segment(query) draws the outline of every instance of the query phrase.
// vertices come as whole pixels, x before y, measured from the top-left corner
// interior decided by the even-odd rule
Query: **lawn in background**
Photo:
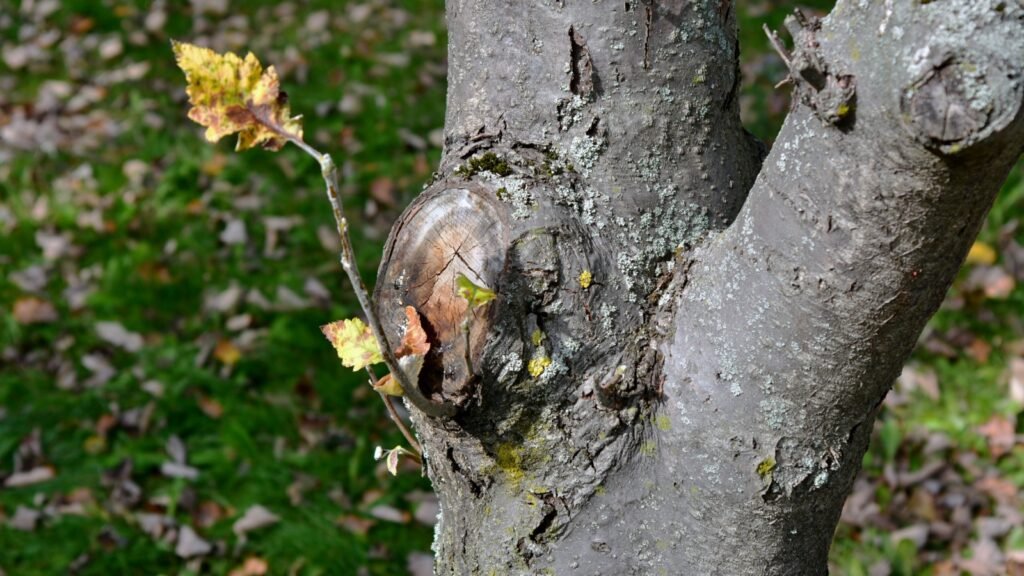
[[[278,70],[296,113],[304,113],[307,138],[342,164],[344,194],[364,275],[371,281],[390,223],[426,182],[439,157],[444,107],[445,41],[442,1],[298,2],[195,0],[189,2],[0,0],[0,480],[0,568],[10,576],[40,574],[403,574],[426,567],[436,506],[427,481],[409,468],[393,479],[372,459],[373,448],[402,442],[363,379],[342,368],[317,327],[358,312],[338,265],[332,222],[315,163],[297,151],[233,153],[231,141],[209,146],[185,116],[184,79],[171,58],[170,37],[237,53],[251,50]],[[1024,467],[1020,412],[1024,397],[1024,235],[1015,223],[1024,210],[1024,186],[1019,169],[1008,183],[956,285],[888,400],[833,549],[834,574],[995,574],[1021,560],[1024,541],[1019,514]],[[790,2],[741,2],[745,122],[770,143],[788,106],[787,90],[772,87],[786,72],[763,38],[761,22],[779,29]]]

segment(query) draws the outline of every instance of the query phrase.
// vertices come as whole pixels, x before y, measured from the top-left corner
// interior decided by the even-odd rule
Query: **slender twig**
[[[410,381],[400,366],[388,341],[384,336],[383,328],[355,262],[354,251],[348,231],[348,223],[342,208],[337,177],[337,168],[329,154],[322,154],[295,135],[282,131],[283,136],[318,161],[326,187],[327,195],[331,205],[341,245],[340,261],[349,279],[359,303],[367,318],[368,324],[379,346],[386,365],[401,388],[406,398],[418,409],[429,416],[436,417],[449,417],[455,414],[455,408],[452,404],[434,402],[423,395],[416,384]]]
[[[408,428],[398,413],[390,396],[383,392],[378,391],[386,407],[391,418],[399,429],[412,448],[418,456],[422,456],[422,448],[412,433]],[[367,367],[367,372],[370,378],[370,383],[372,387],[376,389],[378,385],[378,381],[375,375],[371,369]]]
[[[405,395],[414,406],[429,416],[438,417],[449,417],[455,414],[454,406],[446,403],[436,403],[425,397],[416,384],[410,382],[405,372],[400,367],[396,356],[384,334],[381,323],[356,265],[346,218],[342,212],[337,181],[337,169],[329,155],[324,154],[319,157],[320,163],[342,244],[341,263],[347,274],[373,334],[377,340],[386,364]]]
[[[773,48],[786,65],[787,69],[792,70],[791,58],[788,52],[784,46],[781,40],[776,32],[771,30],[765,23],[763,29],[767,36]]]
[[[382,392],[379,392],[392,419],[396,424],[403,435],[409,443],[417,458],[421,458],[422,452],[422,448],[405,424],[398,413],[390,396]]]

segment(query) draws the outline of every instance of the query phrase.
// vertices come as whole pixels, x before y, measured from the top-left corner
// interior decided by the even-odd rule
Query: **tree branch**
[[[706,499],[717,502],[715,521],[702,526],[709,539],[694,541],[695,549],[722,550],[715,527],[736,532],[737,542],[759,542],[769,547],[773,574],[809,573],[791,558],[816,558],[824,567],[829,540],[868,441],[874,414],[928,319],[937,310],[1004,179],[1024,147],[1021,82],[1024,77],[1024,6],[993,0],[946,0],[942,2],[863,3],[843,0],[825,21],[788,21],[794,40],[789,66],[794,83],[794,107],[742,210],[729,228],[689,256],[675,313],[675,333],[667,347],[665,413],[673,424],[662,445],[674,469],[698,471],[688,481]],[[743,557],[713,557],[724,572],[741,573]],[[722,466],[701,468],[709,458],[717,458]]]

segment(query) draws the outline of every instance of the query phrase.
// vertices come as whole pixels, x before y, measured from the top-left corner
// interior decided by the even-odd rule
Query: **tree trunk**
[[[406,304],[420,311],[433,345],[418,382],[427,397],[456,406],[454,418],[412,413],[442,510],[435,543],[438,574],[825,574],[831,536],[868,442],[876,411],[928,318],[935,312],[1024,141],[1024,0],[842,0],[827,19],[791,18],[794,49],[783,54],[791,71],[794,106],[770,154],[743,129],[738,117],[738,39],[731,0],[493,2],[447,0],[450,68],[444,156],[434,183],[405,211],[388,240],[375,298],[393,344],[401,338]],[[459,273],[497,292],[497,300],[473,310],[455,292]]]

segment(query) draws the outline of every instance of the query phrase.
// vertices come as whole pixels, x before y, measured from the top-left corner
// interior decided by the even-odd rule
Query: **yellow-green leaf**
[[[376,391],[389,395],[399,397],[404,396],[404,392],[398,382],[393,378],[392,374],[388,373],[383,377],[379,379],[373,387]]]
[[[966,263],[971,264],[979,264],[990,265],[995,263],[997,256],[995,249],[989,245],[979,241],[974,243],[971,247],[966,259]]]
[[[193,107],[188,111],[189,118],[207,128],[205,136],[212,143],[227,135],[239,133],[236,150],[244,150],[258,145],[273,150],[279,150],[290,137],[302,140],[301,116],[292,117],[285,93],[280,91],[279,81],[275,68],[271,66],[264,70],[256,57],[251,52],[243,59],[233,53],[219,54],[210,49],[172,40],[172,46],[178,66],[186,73],[187,93]]]
[[[355,318],[338,321],[322,326],[321,330],[337,351],[343,365],[357,371],[361,370],[371,365],[383,362],[383,357],[376,341],[369,327],[359,319]]]
[[[473,283],[465,274],[459,273],[456,279],[457,292],[459,296],[467,300],[471,308],[475,309],[480,307],[495,299],[497,295],[491,290]]]

